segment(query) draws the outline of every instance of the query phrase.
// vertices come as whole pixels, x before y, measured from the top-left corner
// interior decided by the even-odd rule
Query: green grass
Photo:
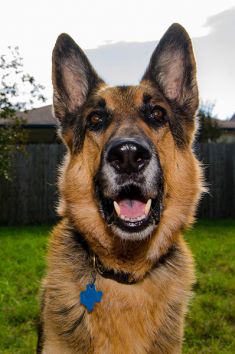
[[[38,308],[38,291],[41,279],[44,269],[44,261],[47,237],[49,231],[49,227],[25,226],[27,227],[0,227],[0,354],[30,354],[35,353],[36,343],[36,331]]]
[[[228,220],[224,221],[200,221],[192,231],[187,232],[186,238],[194,254],[197,265],[197,282],[195,286],[195,295],[192,301],[186,324],[185,333],[184,354],[231,354],[235,353],[235,243],[235,220]],[[0,354],[31,354],[35,352],[36,340],[36,328],[38,309],[38,292],[40,280],[43,275],[44,269],[47,238],[50,228],[49,226],[28,226],[24,227],[0,227]]]
[[[227,220],[225,221],[205,221],[201,222],[191,231],[187,233],[186,237],[194,254],[197,266],[197,282],[195,286],[195,293],[187,320],[186,324],[184,353],[197,354],[231,354],[235,353],[235,251],[235,220]]]

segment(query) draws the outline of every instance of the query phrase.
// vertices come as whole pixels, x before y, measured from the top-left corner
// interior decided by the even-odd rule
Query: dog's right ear
[[[149,81],[159,88],[170,103],[177,107],[183,107],[184,111],[187,112],[190,117],[193,117],[198,106],[198,93],[196,77],[196,66],[191,41],[189,36],[185,29],[180,24],[173,24],[167,31],[162,38],[153,53],[146,71],[141,81]]]
[[[73,40],[68,34],[61,34],[57,40],[53,51],[52,60],[52,69],[53,97],[54,112],[56,117],[57,117],[62,125],[66,126],[68,122],[65,122],[66,116],[77,111],[82,106],[93,89],[103,82],[98,76],[84,53],[78,45]]]

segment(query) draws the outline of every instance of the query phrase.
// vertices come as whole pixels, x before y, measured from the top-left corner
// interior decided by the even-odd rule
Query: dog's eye
[[[94,115],[90,117],[90,123],[94,125],[100,124],[102,122],[102,118],[99,116],[95,114]]]
[[[90,130],[96,130],[100,128],[101,126],[102,128],[103,118],[100,113],[94,112],[92,112],[87,118],[87,125]]]
[[[149,116],[150,119],[159,120],[163,119],[165,115],[165,113],[164,109],[159,106],[154,106],[151,110]]]
[[[154,128],[156,128],[160,127],[164,125],[168,122],[168,115],[166,110],[162,107],[158,105],[150,104],[152,103],[148,103],[144,105],[141,110],[141,113],[145,120],[147,124],[148,124]]]

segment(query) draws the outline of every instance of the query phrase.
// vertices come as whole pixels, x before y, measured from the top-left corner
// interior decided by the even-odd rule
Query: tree
[[[207,102],[206,104],[201,104],[201,106],[199,109],[198,115],[199,121],[199,128],[198,141],[201,142],[214,142],[220,137],[221,133],[221,132],[216,119],[213,113],[214,108],[215,104]]]
[[[9,179],[12,159],[12,154],[16,151],[23,151],[27,136],[26,132],[22,129],[22,125],[26,122],[20,116],[19,112],[25,112],[32,107],[35,101],[40,101],[45,102],[45,98],[41,91],[45,88],[36,82],[33,76],[24,73],[23,66],[23,60],[20,55],[18,47],[8,47],[8,52],[5,54],[0,56],[0,176]]]

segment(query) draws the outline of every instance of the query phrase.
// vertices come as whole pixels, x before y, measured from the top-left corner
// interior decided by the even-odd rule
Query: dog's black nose
[[[145,168],[149,162],[151,158],[151,153],[148,148],[136,142],[125,140],[127,141],[122,141],[116,142],[110,146],[107,156],[107,161],[114,167],[117,172],[122,173],[127,173],[127,174],[139,172]]]

